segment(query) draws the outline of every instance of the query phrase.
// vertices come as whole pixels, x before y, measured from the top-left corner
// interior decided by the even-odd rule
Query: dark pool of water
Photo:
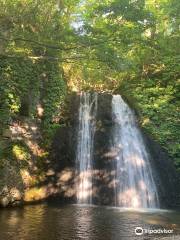
[[[106,207],[85,206],[73,205],[65,205],[65,206],[54,204],[42,204],[38,205],[26,206],[22,208],[8,209],[0,209],[0,240],[74,240],[78,239],[97,240],[121,240],[126,239],[130,240],[143,239],[165,239],[163,240],[172,239],[180,240],[180,212],[170,211],[152,211],[146,212],[142,211],[138,212]],[[166,229],[173,230],[173,233],[163,234],[144,234],[140,236],[135,235],[135,227],[141,227],[144,229]]]

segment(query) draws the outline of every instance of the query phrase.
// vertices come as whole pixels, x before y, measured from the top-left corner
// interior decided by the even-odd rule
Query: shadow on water
[[[92,205],[61,205],[52,202],[49,204],[45,204],[26,206],[23,208],[1,210],[0,215],[0,227],[1,239],[6,240],[61,240],[81,239],[94,240],[117,240],[121,239],[123,240],[130,239],[134,240],[139,239],[179,239],[180,235],[180,213],[172,211],[160,210],[155,210],[149,211],[145,210],[137,211],[126,209],[111,207],[101,207]],[[174,233],[164,234],[144,234],[141,236],[135,236],[135,227],[141,227],[144,229],[166,229],[173,230]]]

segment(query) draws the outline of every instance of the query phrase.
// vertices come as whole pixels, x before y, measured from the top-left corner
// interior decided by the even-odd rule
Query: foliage
[[[178,94],[177,90],[170,85],[165,87],[154,85],[152,80],[149,79],[144,83],[138,86],[131,86],[132,91],[129,93],[130,88],[129,87],[125,89],[120,89],[120,93],[121,91],[126,96],[128,96],[130,102],[133,102],[133,107],[138,111],[141,125],[149,134],[166,149],[170,156],[174,159],[176,167],[179,168],[179,161],[180,157],[179,154],[180,150],[179,139],[179,102],[176,96]]]
[[[48,1],[34,2],[29,0],[25,1],[11,1],[7,0],[0,2],[1,12],[0,20],[1,24],[0,41],[2,47],[0,50],[0,76],[1,80],[0,93],[0,107],[1,111],[0,116],[0,121],[1,129],[5,128],[12,122],[13,118],[23,115],[34,118],[38,118],[36,110],[39,103],[41,104],[45,114],[42,119],[42,125],[45,129],[49,129],[52,124],[58,110],[63,101],[63,97],[65,93],[65,83],[62,74],[62,69],[56,59],[61,58],[61,49],[65,48],[63,46],[66,36],[65,31],[70,33],[68,16],[67,7],[72,8],[74,4],[69,4],[69,1],[65,1],[58,4],[56,1]]]
[[[0,101],[1,116],[0,123],[1,127],[10,123],[12,119],[21,109],[22,105],[29,101],[31,101],[27,98],[33,97],[33,94],[36,94],[34,87],[35,87],[35,83],[37,78],[37,74],[35,71],[34,63],[30,60],[14,59],[15,58],[0,57],[0,76],[1,82],[0,89],[1,103]],[[31,95],[32,92],[32,97]]]
[[[44,89],[42,99],[43,106],[44,110],[44,114],[42,120],[44,131],[47,137],[51,138],[53,136],[56,129],[57,124],[59,121],[61,114],[61,109],[63,105],[66,91],[66,86],[64,81],[63,78],[62,72],[58,71],[58,65],[55,63],[52,64],[48,62],[44,62],[44,69],[43,74],[44,72],[44,77],[48,77],[48,81],[44,84]]]
[[[81,87],[86,89],[87,87],[102,91],[109,91],[119,93],[132,98],[141,117],[141,124],[168,152],[173,159],[177,168],[180,169],[179,142],[179,100],[179,93],[178,89],[179,85],[179,60],[180,60],[178,48],[179,36],[179,23],[178,10],[180,7],[179,1],[163,0],[154,1],[150,0],[143,1],[139,0],[135,1],[129,1],[125,0],[121,1],[116,0],[100,1],[86,1],[81,5],[82,17],[84,25],[79,31],[82,35],[82,40],[83,44],[88,46],[85,51],[86,58],[81,60],[81,65],[75,63],[76,69],[74,74],[81,72]],[[69,70],[69,78],[72,74]]]
[[[179,16],[180,2],[176,0],[121,0],[108,0],[102,1],[88,0],[84,1],[72,0],[51,1],[13,0],[0,1],[0,82],[0,119],[1,129],[6,129],[13,119],[25,115],[40,121],[45,140],[45,145],[49,145],[60,119],[65,97],[68,91],[92,90],[113,92],[120,93],[132,98],[140,115],[142,125],[168,152],[173,158],[177,168],[180,168],[178,139],[179,133],[178,129],[179,65]],[[37,110],[38,105],[42,108],[42,114],[38,115]]]
[[[23,160],[27,161],[30,157],[30,156],[26,151],[26,149],[22,146],[20,146],[16,144],[17,145],[14,145],[12,150],[14,155],[16,158],[17,159],[21,161],[22,160]]]
[[[63,103],[64,96],[66,91],[66,86],[61,66],[58,61],[61,61],[62,50],[66,47],[64,42],[68,43],[67,33],[71,36],[69,20],[69,9],[73,9],[73,5],[76,1],[72,4],[67,1],[62,1],[57,4],[57,1],[39,1],[23,0],[12,1],[6,0],[0,2],[0,6],[1,10],[0,15],[0,137],[2,144],[0,144],[0,164],[4,164],[8,161],[12,161],[17,164],[16,157],[20,155],[24,156],[26,150],[20,145],[15,146],[11,143],[7,141],[4,132],[15,122],[21,121],[25,117],[40,122],[44,139],[48,142],[52,136],[58,120],[60,107]],[[37,106],[41,106],[43,110],[43,115],[38,115]],[[25,161],[20,161],[19,165],[21,168]],[[41,158],[38,164],[41,165]]]

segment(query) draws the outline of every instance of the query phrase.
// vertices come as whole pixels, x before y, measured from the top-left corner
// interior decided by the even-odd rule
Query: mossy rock
[[[16,165],[12,165],[9,161],[4,161],[4,165],[0,170],[0,180],[1,178],[0,185],[0,206],[4,206],[3,207],[10,205],[16,205],[22,202],[24,191],[24,187],[23,182],[21,177],[20,172],[17,166]]]

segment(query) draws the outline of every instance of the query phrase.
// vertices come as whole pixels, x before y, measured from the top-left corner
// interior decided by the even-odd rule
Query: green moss
[[[28,161],[30,158],[31,157],[30,154],[25,147],[17,144],[16,144],[14,145],[13,146],[12,151],[15,158],[19,161]]]
[[[138,112],[140,119],[140,123],[143,128],[150,134],[151,134],[153,138],[161,144],[163,148],[167,150],[168,154],[174,159],[174,163],[177,169],[180,169],[180,155],[179,132],[179,121],[180,117],[179,106],[179,102],[176,96],[177,90],[172,85],[168,85],[164,87],[157,85],[153,86],[149,84],[150,80],[146,82],[144,80],[142,85],[134,86],[129,85],[129,89],[124,91],[124,95],[130,96],[131,100],[133,99],[133,107],[135,107]]]
[[[59,117],[61,108],[64,101],[64,97],[66,92],[66,85],[63,78],[62,70],[57,63],[44,60],[33,60],[26,58],[10,58],[0,56],[0,79],[1,83],[0,88],[0,129],[8,128],[9,123],[14,119],[18,118],[18,116],[25,116],[31,118],[40,118],[37,115],[37,105],[40,101],[44,111],[43,116],[41,119],[42,130],[46,136],[45,139],[50,138],[53,134],[56,123],[58,122]]]

